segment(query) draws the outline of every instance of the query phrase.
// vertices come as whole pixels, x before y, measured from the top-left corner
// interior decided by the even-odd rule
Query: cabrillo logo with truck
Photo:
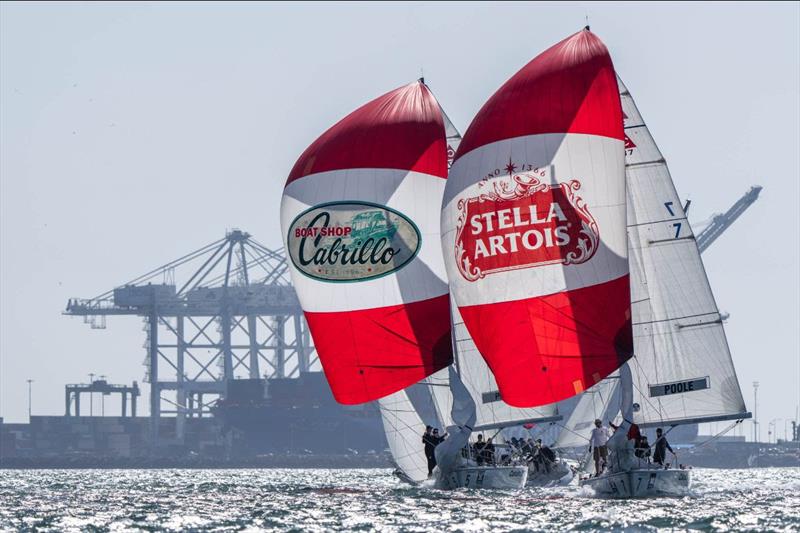
[[[416,256],[421,244],[421,235],[415,224],[403,214],[386,206],[360,201],[343,201],[317,205],[303,212],[295,218],[290,227],[287,238],[287,247],[292,263],[302,273],[317,280],[329,282],[350,282],[363,281],[387,275],[404,267]]]
[[[473,197],[462,198],[458,202],[459,216],[457,224],[455,252],[458,267],[465,280],[475,281],[493,273],[553,264],[579,264],[588,261],[596,252],[599,242],[598,226],[581,197],[575,194],[581,187],[580,181],[574,179],[562,183],[550,184],[551,169],[525,164],[518,165],[509,159],[507,167],[488,173],[478,185],[484,191]]]

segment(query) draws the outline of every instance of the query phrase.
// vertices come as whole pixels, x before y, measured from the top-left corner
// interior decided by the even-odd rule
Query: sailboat
[[[597,493],[617,497],[637,497],[665,494],[684,495],[691,484],[691,470],[679,465],[658,466],[634,455],[632,443],[622,437],[632,422],[642,429],[661,427],[668,429],[678,425],[729,420],[739,422],[751,416],[745,405],[724,331],[723,320],[713,296],[694,236],[663,156],[657,147],[629,91],[618,77],[625,126],[629,251],[635,356],[622,367],[618,383],[609,381],[608,387],[620,387],[621,425],[610,442],[611,453],[607,473],[583,479],[580,484],[592,487]],[[566,425],[586,423],[586,414],[577,409]],[[594,399],[585,396],[578,405],[591,403]]]
[[[518,489],[526,485],[527,467],[520,461],[508,461],[504,464],[479,464],[471,453],[470,436],[484,430],[498,431],[506,425],[559,420],[554,405],[544,409],[503,411],[504,403],[494,396],[496,389],[492,375],[481,358],[464,327],[457,308],[451,308],[454,364],[432,375],[415,385],[380,399],[379,403],[388,444],[397,468],[394,473],[407,483],[418,485],[427,481],[427,462],[419,439],[427,424],[423,421],[422,410],[410,397],[415,395],[418,405],[428,399],[431,407],[427,412],[432,426],[448,428],[451,439],[437,449],[438,466],[435,471],[434,486],[445,489],[470,488]],[[450,167],[461,141],[461,136],[446,113],[442,110],[447,142],[448,167]],[[457,431],[461,439],[452,439]]]
[[[559,421],[563,418],[558,412],[557,404],[553,403],[533,408],[520,408],[511,406],[503,401],[493,374],[478,350],[466,327],[457,307],[453,307],[454,330],[455,362],[460,379],[475,402],[477,414],[472,436],[484,435],[485,439],[492,438],[497,450],[495,454],[498,462],[503,462],[503,457],[507,456],[506,462],[527,465],[528,471],[526,484],[544,484],[567,477],[571,479],[572,473],[568,465],[560,461],[555,462],[547,473],[538,471],[519,450],[515,450],[507,440],[504,430],[529,426],[546,426]],[[441,410],[448,411],[448,396],[440,394],[437,398]]]
[[[336,400],[347,405],[379,400],[389,445],[403,480],[421,484],[428,476],[421,438],[425,428],[422,419],[407,390],[417,384],[426,386],[428,377],[443,369],[447,374],[448,411],[437,410],[437,420],[448,427],[449,438],[437,448],[438,467],[436,485],[441,488],[472,487],[517,488],[525,483],[526,467],[488,467],[470,471],[469,459],[461,457],[475,423],[475,403],[450,365],[453,360],[449,292],[439,239],[439,210],[448,168],[461,138],[422,79],[390,92],[362,106],[322,134],[298,159],[287,180],[281,206],[281,221],[293,281],[327,379]]]
[[[633,351],[626,227],[626,207],[622,113],[613,65],[604,44],[586,28],[544,51],[508,80],[483,106],[466,132],[446,185],[442,213],[442,244],[455,304],[492,387],[483,393],[500,406],[506,420],[521,423],[521,411],[544,408],[596,385],[631,357]]]

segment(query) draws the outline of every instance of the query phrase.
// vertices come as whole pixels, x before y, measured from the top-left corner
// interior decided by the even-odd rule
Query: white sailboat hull
[[[528,466],[521,465],[519,466],[489,466],[461,467],[454,469],[438,480],[437,487],[444,489],[470,488],[477,489],[497,489],[514,490],[524,488],[528,477]]]
[[[580,486],[589,486],[598,495],[617,498],[635,498],[665,496],[682,496],[688,493],[691,481],[691,471],[682,469],[635,469],[633,470],[603,474],[598,477],[587,478],[580,481]]]

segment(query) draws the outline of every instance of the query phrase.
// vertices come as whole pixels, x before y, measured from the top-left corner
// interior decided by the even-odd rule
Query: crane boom
[[[696,236],[696,240],[700,253],[704,252],[740,215],[756,201],[762,189],[762,186],[753,186],[725,213],[716,215],[712,218],[712,222]]]

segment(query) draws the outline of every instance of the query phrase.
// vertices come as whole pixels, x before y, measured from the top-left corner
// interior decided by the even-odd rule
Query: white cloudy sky
[[[583,27],[587,14],[593,29],[605,42],[668,161],[680,193],[691,200],[695,222],[727,208],[754,183],[764,185],[763,197],[703,256],[720,307],[732,315],[726,327],[739,376],[752,410],[752,381],[760,380],[759,407],[764,439],[769,420],[794,418],[800,398],[800,260],[798,202],[800,195],[800,9],[797,3],[717,4],[473,3],[355,4],[40,4],[3,2],[0,11],[0,415],[13,422],[26,419],[26,378],[34,379],[34,414],[62,414],[64,383],[85,381],[89,372],[104,374],[117,383],[143,379],[141,322],[133,316],[114,319],[100,332],[60,314],[70,296],[90,297],[222,236],[227,228],[242,227],[269,246],[280,246],[277,211],[283,182],[296,157],[319,133],[363,102],[420,76],[420,70],[462,132],[483,102],[506,79],[541,50]]]

